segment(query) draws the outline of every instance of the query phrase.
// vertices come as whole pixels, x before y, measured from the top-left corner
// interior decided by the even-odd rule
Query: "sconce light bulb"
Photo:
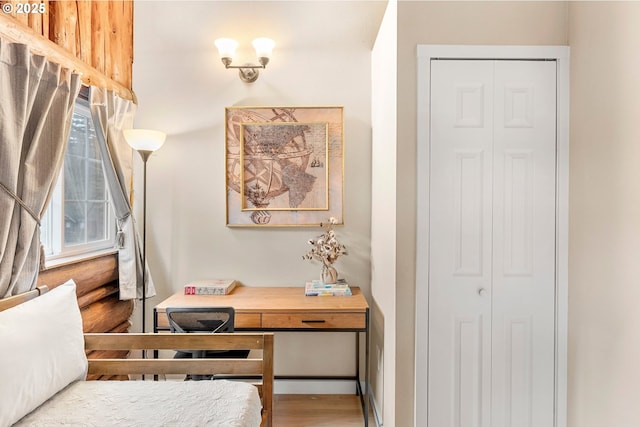
[[[220,38],[214,41],[215,44],[218,49],[219,54],[221,58],[229,58],[230,60],[235,57],[235,52],[238,44],[235,40],[228,38]]]
[[[275,42],[271,39],[267,38],[255,38],[252,43],[256,51],[257,58],[270,58],[272,54],[273,47],[275,46]]]

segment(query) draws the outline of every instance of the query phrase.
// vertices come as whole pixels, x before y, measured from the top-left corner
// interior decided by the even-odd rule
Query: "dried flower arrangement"
[[[326,227],[326,231],[321,235],[307,241],[312,247],[303,257],[303,259],[310,260],[317,260],[323,263],[322,274],[322,279],[324,283],[335,283],[337,280],[337,272],[332,265],[341,255],[348,255],[346,247],[337,240],[336,234],[333,229],[337,221],[334,217],[330,217],[327,224],[321,223],[321,227]]]

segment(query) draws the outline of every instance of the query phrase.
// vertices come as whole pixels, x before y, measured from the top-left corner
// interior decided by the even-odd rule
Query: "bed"
[[[83,334],[80,314],[75,296],[75,284],[70,281],[49,291],[38,289],[21,295],[0,300],[0,340],[3,344],[0,354],[0,426],[105,426],[109,425],[138,426],[156,425],[171,426],[271,427],[272,423],[273,379],[273,333],[247,334]],[[172,359],[172,353],[160,350],[185,350],[194,348],[206,350],[251,349],[248,359]],[[146,348],[149,358],[110,359],[109,352],[128,350],[138,354]],[[87,374],[126,376],[138,380],[122,381],[85,381]],[[213,375],[215,380],[199,381],[181,380],[187,375]],[[100,351],[105,358],[87,360],[85,353]],[[162,358],[155,358],[153,350],[158,350]]]

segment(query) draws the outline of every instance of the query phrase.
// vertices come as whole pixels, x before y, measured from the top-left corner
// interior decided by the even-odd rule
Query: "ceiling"
[[[351,1],[240,1],[167,1],[139,0],[135,3],[134,28],[136,40],[143,38],[144,51],[165,51],[171,49],[193,49],[212,48],[215,38],[230,37],[240,42],[240,46],[249,46],[254,38],[263,36],[276,40],[276,50],[351,48],[372,48],[387,5],[387,0]]]

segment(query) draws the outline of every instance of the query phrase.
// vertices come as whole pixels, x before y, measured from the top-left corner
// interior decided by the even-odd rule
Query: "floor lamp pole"
[[[160,131],[147,129],[123,129],[122,133],[129,146],[139,153],[143,162],[143,223],[142,246],[142,290],[141,294],[142,298],[142,326],[141,324],[142,333],[146,333],[146,303],[147,291],[146,244],[146,229],[147,221],[146,217],[147,193],[147,162],[151,154],[158,149],[164,144],[166,137],[166,133]],[[143,358],[145,358],[145,351],[143,351]]]
[[[147,161],[152,152],[148,150],[139,150],[143,163],[143,226],[142,249],[142,333],[146,333],[146,290],[147,286],[146,263],[146,228],[147,222],[146,218],[147,180]],[[143,351],[143,359],[145,354]]]

